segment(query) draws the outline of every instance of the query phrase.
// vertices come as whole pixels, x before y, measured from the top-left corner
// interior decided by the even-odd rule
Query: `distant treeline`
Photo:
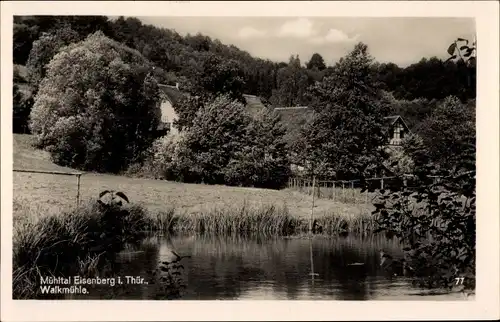
[[[303,64],[298,56],[292,56],[289,62],[276,62],[253,57],[247,52],[232,45],[225,45],[220,41],[201,34],[182,36],[175,31],[144,24],[138,19],[121,17],[112,20],[104,16],[33,16],[25,17],[15,16],[14,21],[14,64],[26,65],[33,44],[43,33],[52,32],[66,27],[76,32],[78,40],[82,40],[91,33],[100,30],[107,36],[137,50],[146,58],[155,64],[160,70],[157,74],[161,81],[168,83],[187,83],[196,81],[202,72],[205,61],[214,55],[218,58],[231,63],[242,77],[241,90],[246,93],[260,96],[277,106],[289,106],[308,105],[311,99],[305,95],[309,86],[329,75],[333,70],[333,66],[326,65],[320,54],[316,53]],[[475,69],[471,72],[463,62],[444,61],[434,57],[425,59],[404,68],[392,63],[374,64],[372,68],[374,78],[385,91],[391,92],[396,99],[410,101],[415,99],[440,100],[451,95],[466,101],[476,97],[475,76]]]

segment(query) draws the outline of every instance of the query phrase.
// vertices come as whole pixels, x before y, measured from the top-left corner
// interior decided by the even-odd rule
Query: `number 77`
[[[464,281],[464,277],[458,277],[454,279],[456,280],[456,285],[462,285]]]

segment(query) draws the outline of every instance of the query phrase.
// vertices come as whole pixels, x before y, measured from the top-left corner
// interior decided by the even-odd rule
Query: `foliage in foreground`
[[[457,277],[465,277],[464,284],[471,288],[475,283],[476,223],[475,126],[472,117],[463,111],[467,111],[456,98],[447,98],[428,122],[427,132],[436,134],[430,143],[415,135],[405,147],[406,152],[413,159],[417,190],[410,190],[402,187],[402,191],[381,191],[380,199],[375,204],[376,209],[374,213],[380,229],[395,235],[403,244],[407,245],[406,254],[416,276],[421,283],[429,287],[453,286]],[[466,114],[466,120],[446,119],[451,112]]]
[[[114,207],[103,207],[93,200],[73,210],[54,216],[45,216],[35,213],[31,213],[33,209],[27,208],[14,219],[13,244],[13,297],[18,299],[33,296],[33,292],[39,292],[40,276],[67,276],[71,274],[87,275],[89,266],[99,259],[100,255],[111,251],[119,251],[125,242],[133,242],[147,227],[147,219],[146,212],[139,206],[133,205],[127,208]]]

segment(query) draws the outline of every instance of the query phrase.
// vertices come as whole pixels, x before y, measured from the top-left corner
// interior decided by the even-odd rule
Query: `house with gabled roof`
[[[175,111],[174,106],[178,103],[181,98],[189,95],[181,91],[177,82],[175,86],[162,84],[159,84],[162,99],[160,107],[161,115],[160,123],[157,130],[159,136],[169,133],[177,134],[179,131],[174,124],[178,117]],[[251,114],[257,113],[265,107],[262,101],[258,96],[247,94],[243,94],[247,108]]]
[[[158,85],[160,90],[161,100],[162,98],[160,107],[161,113],[160,123],[158,127],[158,135],[164,135],[168,133],[168,132],[176,134],[178,133],[178,129],[174,126],[174,122],[177,118],[177,115],[173,107],[182,98],[184,94],[180,91],[178,82],[175,86],[160,84]]]
[[[400,115],[395,115],[391,116],[388,116],[384,118],[385,123],[388,128],[389,137],[388,138],[388,147],[397,147],[401,146],[403,139],[411,133],[409,128],[404,121]]]

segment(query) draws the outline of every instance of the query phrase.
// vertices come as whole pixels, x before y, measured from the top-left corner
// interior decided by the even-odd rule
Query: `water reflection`
[[[115,256],[103,274],[115,276],[143,276],[148,284],[133,285],[127,284],[111,287],[100,287],[91,289],[91,294],[85,298],[102,299],[106,298],[123,299],[166,299],[160,283],[153,283],[154,277],[151,272],[158,269],[159,263],[172,257],[172,251],[181,255],[192,256],[182,260],[182,272],[177,274],[187,286],[178,298],[184,300],[221,300],[246,299],[263,300],[267,299],[288,300],[320,299],[325,300],[365,300],[391,298],[401,299],[416,292],[404,278],[389,278],[379,268],[379,249],[384,248],[395,254],[401,251],[396,242],[374,237],[364,238],[347,237],[330,239],[324,238],[294,238],[288,239],[255,237],[251,238],[207,236],[181,236],[175,237],[153,236]],[[408,299],[422,300],[411,295]],[[72,298],[84,298],[80,295]]]

